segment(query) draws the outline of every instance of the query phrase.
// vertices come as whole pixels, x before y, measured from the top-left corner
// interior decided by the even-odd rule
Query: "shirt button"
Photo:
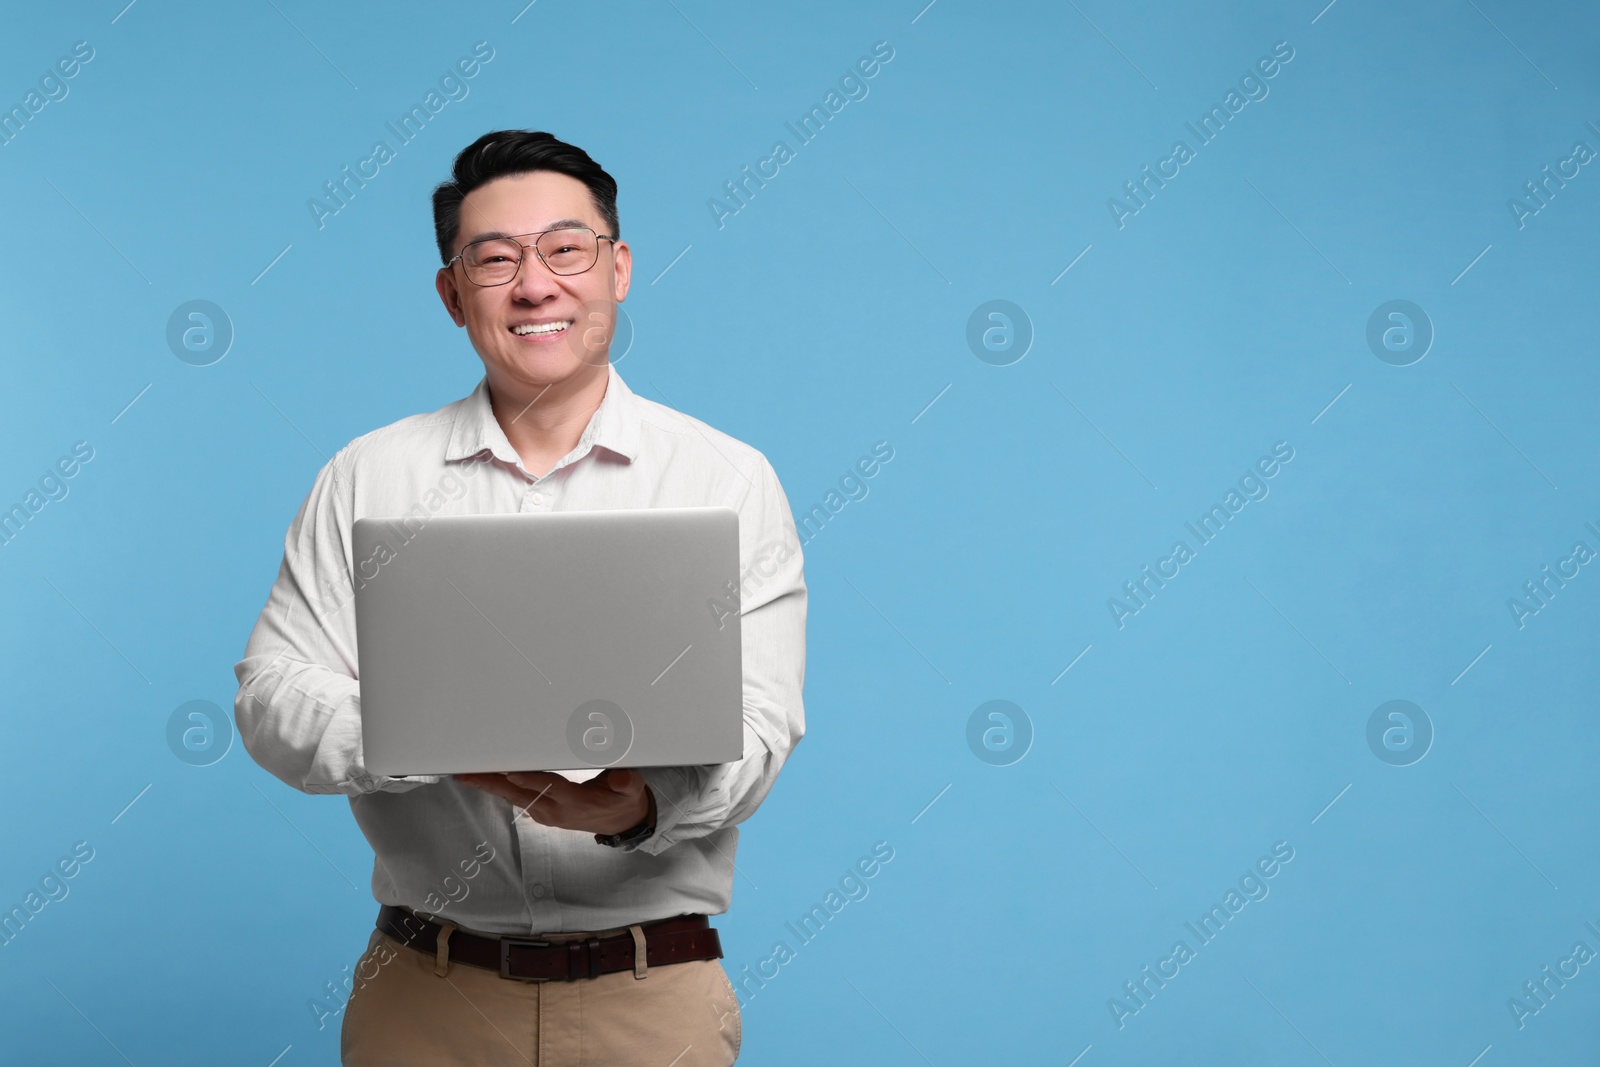
[[[533,493],[532,500],[535,505],[541,505],[544,503],[544,499],[541,493]]]
[[[541,884],[537,884],[532,887],[532,893],[535,898],[542,898],[546,893],[545,887]]]

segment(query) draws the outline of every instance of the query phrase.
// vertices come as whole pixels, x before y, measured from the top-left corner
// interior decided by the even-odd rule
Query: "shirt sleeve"
[[[657,854],[678,842],[705,836],[749,818],[767,796],[786,760],[804,734],[803,689],[807,600],[802,553],[788,501],[769,462],[762,457],[756,481],[739,510],[741,558],[740,614],[743,679],[744,757],[728,764],[640,768],[657,801],[657,827],[650,837],[620,846],[623,850]]]
[[[241,740],[256,763],[291,786],[306,793],[355,795],[378,791],[404,791],[441,780],[440,776],[389,777],[367,773],[363,760],[352,560],[353,489],[348,468],[349,446],[322,468],[288,530],[280,570],[235,671],[240,687],[233,706]]]

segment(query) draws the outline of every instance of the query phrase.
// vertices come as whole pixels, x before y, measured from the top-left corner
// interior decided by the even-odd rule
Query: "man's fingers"
[[[505,776],[511,783],[528,791],[532,795],[541,797],[557,806],[581,805],[594,795],[585,784],[574,783],[563,776],[547,772],[510,772]]]
[[[496,772],[492,773],[467,773],[452,775],[455,779],[465,784],[489,790],[504,795],[507,788],[520,791],[530,790],[538,794],[543,794],[567,780],[547,772]]]
[[[615,821],[621,808],[632,809],[644,791],[644,777],[635,769],[608,769],[585,782],[576,783],[562,775],[543,771],[456,774],[451,777],[463,784],[489,792],[507,801],[519,812],[544,825],[572,829],[587,829]]]
[[[607,769],[593,781],[619,795],[629,795],[640,791],[643,780],[638,771],[631,769]]]
[[[463,779],[463,783],[473,788],[510,800],[523,791],[503,779],[498,780],[480,779]]]
[[[527,771],[523,772],[507,772],[505,777],[513,783],[527,788],[542,789],[555,786],[561,783],[574,784],[563,776],[551,772],[539,771]]]
[[[532,807],[541,800],[550,800],[546,788],[530,789],[519,786],[508,780],[508,776],[500,774],[464,774],[453,776],[464,784],[496,795],[507,801],[519,810],[532,815]],[[541,813],[552,805],[541,805]]]

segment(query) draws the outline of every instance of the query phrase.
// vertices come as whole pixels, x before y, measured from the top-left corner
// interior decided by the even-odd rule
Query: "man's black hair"
[[[540,171],[551,171],[567,175],[585,184],[611,235],[620,238],[616,181],[582,149],[566,143],[543,131],[506,130],[487,133],[463,150],[454,161],[451,180],[438,184],[432,195],[435,230],[441,261],[447,264],[460,227],[460,206],[467,195],[490,181],[504,176]]]

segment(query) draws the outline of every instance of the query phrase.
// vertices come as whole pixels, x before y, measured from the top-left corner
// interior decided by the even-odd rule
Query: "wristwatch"
[[[647,785],[648,810],[641,822],[626,830],[613,834],[595,834],[595,840],[600,844],[612,847],[617,847],[633,842],[645,840],[654,834],[657,813],[653,791]]]

